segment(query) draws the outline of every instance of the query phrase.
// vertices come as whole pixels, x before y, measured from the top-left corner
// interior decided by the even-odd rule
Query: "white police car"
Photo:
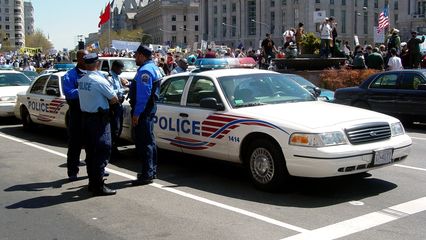
[[[211,60],[205,59],[198,62],[200,69],[167,77],[163,80],[154,129],[158,147],[160,148],[244,164],[247,168],[255,185],[264,189],[271,189],[284,183],[288,175],[308,177],[327,177],[360,173],[402,161],[408,156],[412,142],[397,119],[383,114],[357,108],[318,101],[309,91],[284,75],[270,71],[251,69],[228,69],[206,70],[211,67],[222,68],[229,60]],[[52,88],[48,80],[41,82],[35,81],[25,96],[18,97],[19,103],[17,114],[26,112],[22,109],[35,111],[30,115],[32,121],[51,125],[54,120],[62,120],[61,126],[65,128],[66,104],[62,95],[49,97],[47,90]],[[131,126],[130,105],[124,102],[124,120],[122,137],[131,141]],[[63,100],[58,104],[50,105],[52,99]],[[33,88],[40,89],[42,94],[33,94]],[[38,120],[41,113],[43,121]],[[51,94],[56,92],[49,90]]]
[[[229,60],[213,60],[205,59],[198,62],[200,70],[169,76],[162,83],[155,124],[155,131],[157,143],[160,148],[245,164],[255,185],[264,189],[271,189],[285,182],[287,175],[310,177],[327,177],[360,173],[401,161],[407,157],[412,143],[398,119],[376,112],[319,101],[308,91],[285,75],[269,71],[252,69],[238,69],[206,70],[211,67],[219,68]],[[131,139],[130,107],[126,104],[123,137]]]
[[[41,75],[34,80],[26,92],[17,94],[17,99],[14,111],[16,117],[22,120],[24,128],[29,129],[33,127],[36,124],[48,125],[58,127],[66,127],[66,118],[68,110],[68,106],[62,91],[62,87],[60,83],[62,77],[67,72],[58,72],[54,73]]]
[[[0,70],[0,117],[9,117],[14,115],[14,108],[16,101],[16,97],[17,93],[22,92],[27,90],[29,85],[30,85],[31,81],[27,76],[20,72],[12,70]]]

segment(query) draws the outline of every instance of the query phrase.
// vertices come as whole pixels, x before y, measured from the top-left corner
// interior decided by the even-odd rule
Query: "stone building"
[[[24,18],[25,26],[25,34],[26,34],[30,35],[34,33],[34,10],[33,6],[31,2],[24,2],[24,12],[25,20]]]
[[[0,2],[0,31],[4,32],[3,39],[0,40],[3,45],[5,41],[8,41],[12,47],[19,46],[23,46],[25,43],[25,29],[24,6],[24,0],[4,0]]]

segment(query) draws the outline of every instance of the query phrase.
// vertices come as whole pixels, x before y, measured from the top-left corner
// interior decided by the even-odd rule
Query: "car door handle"
[[[181,113],[178,115],[185,118],[189,117],[189,115],[185,113]]]

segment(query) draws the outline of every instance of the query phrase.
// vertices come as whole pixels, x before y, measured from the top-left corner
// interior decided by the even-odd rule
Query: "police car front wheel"
[[[279,186],[283,184],[288,175],[286,167],[284,158],[279,146],[271,141],[266,139],[257,139],[250,144],[250,150],[246,157],[246,161],[248,164],[248,168],[250,176],[254,184],[259,188],[263,190],[276,190]]]
[[[26,107],[22,106],[21,111],[21,116],[24,130],[31,130],[34,126],[34,124],[32,120],[31,119],[29,112]]]

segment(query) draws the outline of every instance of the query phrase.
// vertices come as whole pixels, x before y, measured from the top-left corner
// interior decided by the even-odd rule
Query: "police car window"
[[[32,87],[30,91],[30,93],[35,94],[43,94],[44,86],[45,86],[49,76],[43,76],[39,78],[38,78]]]
[[[194,78],[189,89],[187,100],[187,106],[200,107],[200,103],[203,98],[214,98],[216,99],[218,103],[222,103],[216,88],[212,80],[201,77],[199,78]]]
[[[60,92],[59,87],[59,80],[58,76],[52,74],[46,86],[46,92],[49,96],[50,95],[58,96]]]
[[[370,86],[370,88],[387,89],[395,89],[397,88],[397,84],[398,74],[384,74],[382,75],[381,75],[376,79],[374,81]]]
[[[30,79],[29,79],[24,75],[21,73],[0,73],[0,87],[7,86],[29,86],[30,84]]]
[[[231,76],[219,77],[218,80],[220,85],[227,100],[233,108],[256,106],[255,105],[273,104],[289,102],[315,101],[315,97],[306,89],[289,78],[279,74],[267,74],[261,73],[259,74],[252,74]]]
[[[109,72],[109,64],[108,60],[105,60],[102,62],[101,71],[104,71]]]
[[[180,105],[180,103],[185,85],[188,79],[187,77],[174,77],[176,78],[171,78],[161,85],[161,88],[159,101],[160,103],[176,105]]]

